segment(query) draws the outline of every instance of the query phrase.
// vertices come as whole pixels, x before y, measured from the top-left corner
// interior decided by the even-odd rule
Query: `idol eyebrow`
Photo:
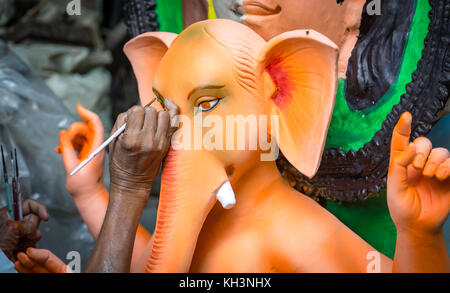
[[[204,86],[200,86],[193,89],[188,95],[188,99],[191,99],[193,94],[198,91],[203,90],[209,90],[207,89],[214,90],[221,89],[225,87],[225,85],[206,85]]]

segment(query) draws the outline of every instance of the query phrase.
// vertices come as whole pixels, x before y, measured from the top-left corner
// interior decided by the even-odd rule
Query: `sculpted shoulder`
[[[273,208],[270,216],[271,223],[267,231],[273,241],[267,248],[278,263],[284,263],[291,271],[298,272],[306,272],[310,265],[326,253],[326,250],[332,250],[335,237],[342,225],[337,218],[316,202],[308,197],[291,188],[286,188],[282,194],[278,194],[279,199],[273,201],[271,205]],[[285,270],[286,266],[281,269]]]

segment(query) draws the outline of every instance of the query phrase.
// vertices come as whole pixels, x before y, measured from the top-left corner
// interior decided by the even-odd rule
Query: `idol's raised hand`
[[[399,233],[405,232],[424,238],[441,233],[444,223],[448,217],[450,206],[450,162],[448,149],[442,148],[432,149],[432,143],[426,138],[420,137],[410,144],[411,123],[412,119],[411,114],[406,112],[401,117],[393,132],[391,147],[391,153],[387,187],[387,197],[390,213]]]
[[[98,193],[104,188],[102,177],[104,165],[105,151],[100,153],[86,166],[73,176],[70,176],[70,173],[97,148],[104,142],[104,130],[103,125],[99,117],[94,113],[85,108],[81,105],[77,105],[77,110],[80,116],[85,121],[73,123],[68,130],[64,130],[60,132],[60,145],[55,150],[62,155],[63,163],[67,174],[66,179],[66,188],[76,201],[81,197],[90,197]]]

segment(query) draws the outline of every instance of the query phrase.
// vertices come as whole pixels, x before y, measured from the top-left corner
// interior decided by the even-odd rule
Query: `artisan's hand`
[[[46,221],[49,219],[48,211],[45,206],[31,199],[23,200],[23,211],[24,219],[21,221],[14,221],[9,218],[7,207],[0,209],[0,248],[11,261],[16,261],[16,254],[21,251],[25,251],[29,247],[34,247],[36,243],[40,240],[41,234],[38,230],[39,225],[41,220]]]
[[[167,152],[170,146],[171,136],[174,130],[171,126],[179,112],[178,108],[170,99],[166,99],[166,105],[168,112],[163,110],[158,112],[152,107],[133,106],[127,113],[120,114],[113,129],[112,134],[126,122],[126,130],[114,141],[110,144],[110,167],[111,189],[115,188],[118,190],[127,190],[147,200],[149,194],[153,183],[158,173],[161,163]]]
[[[126,130],[110,144],[110,168],[111,188],[107,211],[103,225],[93,251],[86,266],[85,272],[121,273],[130,272],[133,246],[137,230],[144,206],[147,201],[153,182],[158,173],[162,161],[170,146],[171,137],[175,129],[176,121],[178,113],[178,107],[170,100],[166,98],[165,103],[167,110],[158,112],[152,107],[133,107],[125,114],[121,114],[116,122],[113,133],[126,122]]]
[[[18,259],[15,263],[15,269],[20,273],[72,273],[72,271],[64,262],[51,252],[45,249],[27,248],[26,252],[20,252],[17,257]]]
[[[91,196],[96,193],[104,187],[102,179],[104,166],[105,150],[98,154],[90,163],[85,166],[77,173],[72,176],[69,175],[73,170],[97,148],[104,142],[104,129],[100,118],[94,113],[86,109],[82,105],[78,105],[77,109],[80,116],[85,122],[77,122],[71,125],[67,131],[60,131],[60,146],[56,147],[56,152],[61,153],[65,169],[67,174],[66,181],[66,187],[70,194],[75,197],[86,196]]]
[[[412,233],[420,237],[439,234],[448,216],[450,208],[450,162],[448,149],[440,148],[432,149],[431,141],[423,137],[417,138],[414,143],[410,143],[411,123],[412,118],[410,113],[404,113],[401,117],[393,132],[391,148],[391,155],[387,187],[387,197],[390,213],[399,233]]]

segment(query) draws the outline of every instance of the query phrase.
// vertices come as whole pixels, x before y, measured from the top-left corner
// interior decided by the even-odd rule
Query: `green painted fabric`
[[[406,91],[405,87],[412,79],[411,75],[416,69],[421,56],[430,21],[428,14],[431,9],[428,0],[418,0],[415,14],[411,25],[411,29],[398,79],[390,88],[383,98],[374,106],[363,111],[353,111],[349,109],[345,99],[345,79],[339,79],[335,108],[328,135],[326,147],[340,147],[347,151],[351,149],[357,150],[364,146],[381,127],[382,123],[390,112],[393,106],[399,102],[401,97]],[[343,204],[327,201],[327,209],[351,229],[376,249],[389,257],[393,258],[396,240],[396,230],[389,213],[386,201],[386,190],[377,195],[364,201]]]
[[[347,152],[352,149],[356,151],[363,147],[365,143],[369,142],[377,131],[381,129],[382,123],[395,105],[399,103],[401,95],[406,93],[406,85],[412,81],[412,74],[417,68],[417,64],[421,57],[422,51],[424,47],[424,41],[428,32],[428,28],[430,21],[428,14],[431,8],[427,0],[418,0],[415,14],[412,21],[411,28],[398,78],[392,85],[385,95],[378,103],[367,109],[360,111],[353,111],[349,108],[345,98],[345,89],[346,79],[339,80],[335,106],[327,137],[326,148],[336,148],[340,147]]]
[[[326,208],[348,227],[373,247],[388,257],[393,258],[395,249],[396,239],[396,229],[389,212],[386,199],[386,191],[384,190],[379,194],[364,201],[359,201],[355,203],[340,203],[329,201]]]
[[[165,32],[171,32],[179,34],[183,30],[182,7],[182,0],[156,0],[157,7],[156,11],[160,25],[160,31]]]

